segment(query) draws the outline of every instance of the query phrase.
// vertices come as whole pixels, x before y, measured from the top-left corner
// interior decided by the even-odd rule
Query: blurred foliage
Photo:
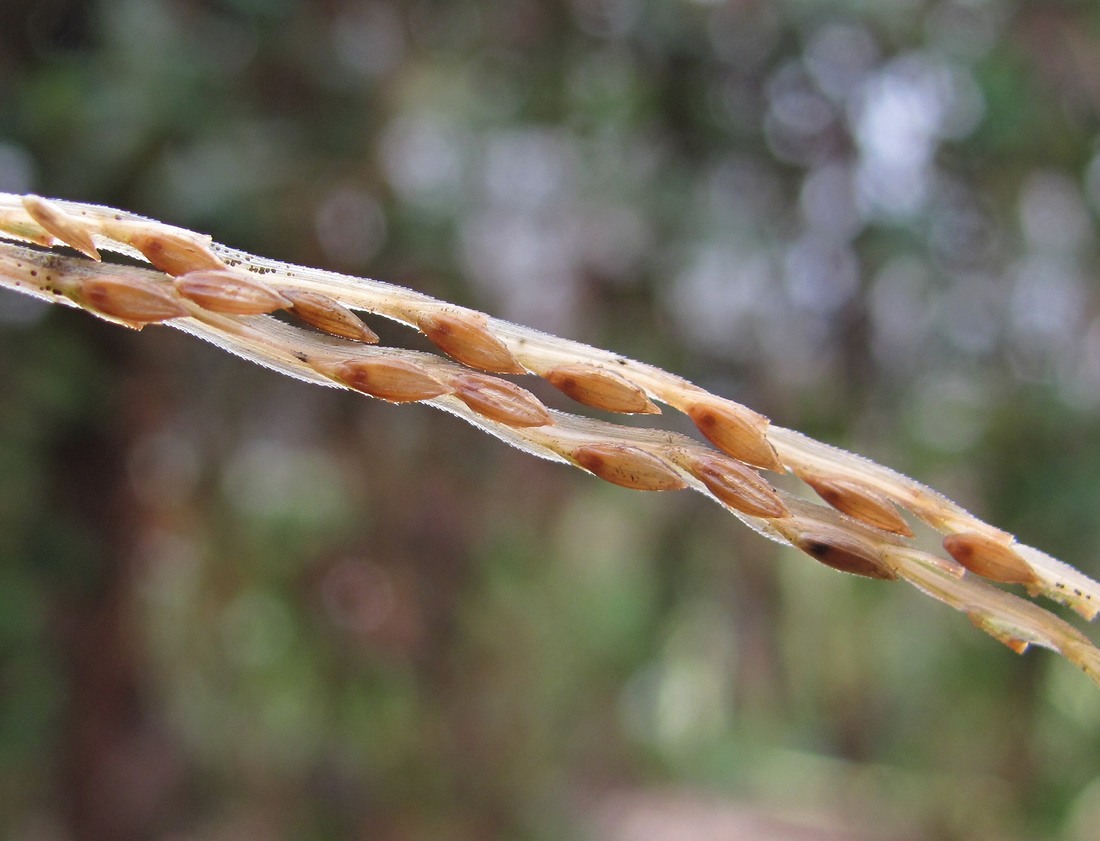
[[[909,588],[844,577],[765,543],[699,497],[633,494],[521,455],[425,408],[388,406],[283,380],[158,327],[134,334],[7,294],[0,301],[0,820],[6,837],[28,839],[441,839],[523,838],[1092,839],[1100,835],[1100,697],[1084,677],[1043,652],[1020,659]],[[0,5],[0,188],[123,206],[268,256],[384,278],[669,367],[793,426],[901,468],[1094,576],[1100,574],[1100,336],[1095,225],[1100,202],[1100,7],[1084,2],[786,0],[325,0],[8,0]]]

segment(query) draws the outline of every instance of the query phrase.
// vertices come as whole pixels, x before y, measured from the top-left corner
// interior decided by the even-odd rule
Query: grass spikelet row
[[[1024,587],[1027,595],[1050,597],[1092,620],[1100,604],[1100,586],[1083,574],[979,520],[954,503],[909,477],[773,424],[763,415],[653,366],[461,308],[397,286],[264,259],[222,246],[199,234],[100,206],[0,194],[0,254],[0,285],[86,310],[133,328],[164,322],[288,375],[398,403],[421,402],[449,412],[534,455],[577,466],[609,482],[639,490],[691,489],[709,496],[762,535],[797,548],[829,567],[870,578],[903,580],[964,613],[978,627],[1018,652],[1035,643],[1061,653],[1100,683],[1100,653],[1082,633],[1035,604],[980,579]],[[531,392],[497,374],[537,374],[580,404],[615,413],[654,414],[662,403],[689,416],[707,442],[674,433],[627,426],[549,409]],[[444,355],[374,345],[378,339],[355,311],[381,315],[423,332]],[[911,545],[912,532],[904,511],[944,534],[944,556],[927,554]],[[758,470],[790,472],[816,493],[821,504],[774,487]],[[149,268],[99,262],[104,250],[143,260]],[[307,327],[282,322],[270,314],[287,311]],[[53,248],[59,241],[84,256],[69,256]]]

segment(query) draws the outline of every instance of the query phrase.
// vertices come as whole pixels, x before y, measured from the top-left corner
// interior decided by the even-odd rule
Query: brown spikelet
[[[597,366],[582,363],[554,367],[544,374],[545,379],[568,396],[581,403],[609,411],[621,413],[660,413],[660,409],[649,399],[644,390],[617,373]]]
[[[536,427],[553,423],[547,408],[530,392],[508,381],[477,374],[470,373],[457,375],[450,380],[456,396],[477,413],[513,427]]]
[[[840,571],[871,578],[890,580],[896,579],[897,575],[879,556],[870,546],[838,530],[815,524],[813,528],[795,535],[792,541],[795,546],[818,561]]]
[[[226,268],[225,264],[209,248],[200,236],[167,230],[159,226],[128,225],[123,230],[124,241],[141,252],[155,267],[173,276],[177,276],[196,271]]]
[[[826,478],[806,472],[799,471],[798,475],[826,502],[841,512],[872,526],[907,537],[913,537],[912,530],[897,510],[886,498],[864,486],[844,479]]]
[[[176,278],[175,287],[180,294],[207,310],[225,314],[239,315],[264,314],[290,306],[290,302],[272,288],[239,272],[219,269],[189,272]]]
[[[489,331],[487,317],[479,313],[459,310],[428,313],[417,318],[417,326],[432,342],[451,357],[468,366],[493,373],[522,374],[526,372],[503,342]]]
[[[946,536],[943,541],[944,548],[958,563],[977,574],[994,581],[1011,584],[1035,584],[1038,580],[1030,565],[1007,545],[985,535],[975,532],[963,532]]]
[[[687,452],[678,460],[722,502],[731,508],[751,516],[766,518],[786,517],[789,513],[788,508],[771,485],[752,469],[741,462],[715,453],[696,454]]]
[[[89,278],[81,282],[75,291],[74,297],[82,304],[95,311],[138,329],[147,324],[187,315],[187,311],[168,286],[139,278],[104,275]]]
[[[303,321],[312,326],[329,334],[369,344],[378,343],[379,337],[353,311],[328,296],[311,291],[287,288],[280,288],[279,293],[293,304],[293,313]]]
[[[452,388],[433,376],[421,366],[400,359],[378,358],[376,359],[350,360],[332,365],[318,365],[318,370],[350,388],[380,399],[395,403],[412,402],[428,399],[452,392]]]
[[[613,443],[597,443],[577,447],[570,454],[578,465],[607,481],[630,489],[655,491],[676,490],[687,487],[686,482],[667,462],[641,448],[625,444]]]
[[[721,450],[742,462],[770,470],[782,470],[782,466],[774,449],[766,437],[767,418],[729,401],[714,399],[697,401],[686,412],[700,431]]]
[[[54,203],[33,195],[27,195],[22,198],[23,207],[31,218],[50,234],[80,252],[97,261],[101,259],[87,226],[77,218],[66,212]]]

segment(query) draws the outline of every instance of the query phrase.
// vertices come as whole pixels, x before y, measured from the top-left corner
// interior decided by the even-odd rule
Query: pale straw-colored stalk
[[[919,482],[860,457],[774,425],[754,411],[653,366],[495,318],[391,284],[263,259],[213,242],[205,236],[110,208],[0,193],[0,263],[0,285],[86,310],[138,330],[149,323],[167,323],[245,358],[308,382],[346,388],[394,402],[422,402],[453,414],[527,452],[579,467],[617,485],[640,490],[693,489],[710,497],[764,536],[793,546],[835,569],[880,579],[902,579],[968,615],[973,623],[1020,653],[1033,643],[1059,652],[1100,683],[1100,652],[1080,631],[1043,608],[1003,589],[1012,585],[1065,604],[1090,621],[1100,609],[1100,585],[1073,568],[1015,540]],[[617,424],[549,409],[532,393],[497,374],[540,376],[579,403],[612,412],[653,415],[662,403],[688,416],[708,442],[676,433]],[[447,356],[383,346],[356,312],[380,315],[421,331]],[[943,556],[916,549],[911,525],[902,511],[943,534]],[[790,472],[815,492],[818,503],[774,486],[757,471]],[[133,266],[101,262],[101,251],[116,252],[147,264]],[[294,324],[273,316],[287,312]]]

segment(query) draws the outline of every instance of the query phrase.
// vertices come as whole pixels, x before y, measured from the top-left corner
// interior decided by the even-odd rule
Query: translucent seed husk
[[[963,532],[946,536],[943,540],[944,549],[959,563],[972,572],[994,581],[1003,583],[1033,585],[1039,580],[1029,564],[1007,545],[985,535],[974,532]]]
[[[187,310],[175,296],[169,287],[139,278],[102,275],[83,280],[75,290],[74,295],[82,304],[99,313],[138,329],[148,323],[157,322],[188,315]]]
[[[655,491],[676,490],[688,487],[680,474],[665,461],[645,450],[631,445],[615,443],[596,443],[576,447],[569,454],[578,465],[605,480],[629,489]]]
[[[311,326],[329,334],[373,345],[379,341],[378,335],[372,330],[351,310],[328,296],[310,291],[287,288],[280,288],[279,293],[293,304],[292,313]]]
[[[522,374],[526,372],[505,344],[488,330],[488,318],[480,313],[457,310],[427,313],[416,319],[417,326],[433,343],[451,357],[464,364],[487,372],[507,374]]]
[[[176,278],[175,287],[180,294],[207,310],[219,313],[235,315],[250,315],[270,313],[290,306],[290,301],[270,287],[239,272],[228,270],[213,269],[189,272]]]
[[[419,365],[398,359],[378,358],[377,359],[349,360],[333,364],[318,365],[318,370],[350,388],[380,399],[395,403],[414,402],[429,399],[450,393],[453,389],[435,377]]]
[[[54,203],[37,196],[29,195],[23,197],[22,202],[24,209],[33,220],[50,234],[78,251],[97,261],[101,259],[90,233],[85,223],[65,211]]]
[[[766,518],[786,517],[790,511],[772,486],[751,468],[739,461],[716,453],[695,454],[685,452],[678,459],[694,476],[700,480],[715,497],[731,508],[751,516]]]
[[[660,413],[660,409],[650,400],[644,390],[621,375],[598,366],[580,363],[555,367],[545,372],[544,378],[561,391],[578,402],[597,408],[619,413]]]
[[[455,375],[449,380],[455,395],[478,414],[513,427],[537,427],[553,423],[547,408],[530,392],[508,381],[472,373]]]
[[[827,503],[841,512],[872,526],[907,537],[913,537],[912,530],[897,510],[888,499],[864,486],[844,479],[828,478],[798,470],[798,474]]]
[[[771,470],[782,470],[782,466],[774,449],[766,438],[767,419],[760,415],[736,404],[716,398],[712,400],[700,400],[691,405],[687,413],[700,432],[725,453],[747,464]]]

